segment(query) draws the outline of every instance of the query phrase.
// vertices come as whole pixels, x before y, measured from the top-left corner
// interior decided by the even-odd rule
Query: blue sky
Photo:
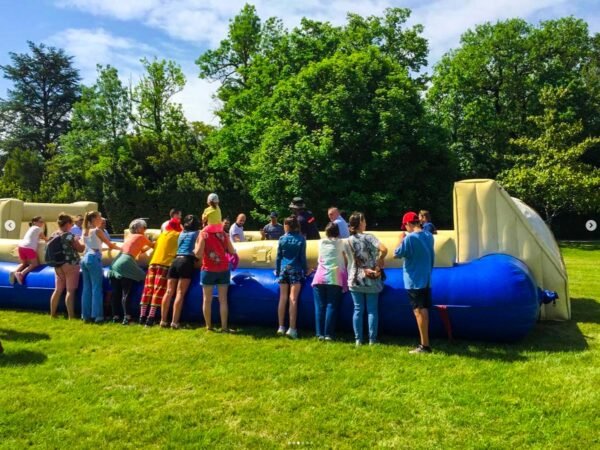
[[[190,119],[216,123],[213,112],[218,105],[211,98],[218,85],[199,79],[194,60],[206,49],[216,47],[227,32],[228,21],[240,10],[246,1],[240,0],[0,0],[0,64],[10,63],[8,52],[23,52],[27,50],[26,41],[42,42],[63,48],[75,58],[75,65],[80,70],[84,83],[94,83],[96,63],[110,64],[118,68],[123,79],[136,82],[140,75],[139,58],[156,56],[176,60],[182,67],[187,77],[186,89],[177,98]],[[477,24],[520,16],[532,23],[572,15],[587,20],[592,33],[600,32],[600,0],[594,0],[385,0],[304,0],[300,2],[290,2],[283,0],[258,0],[252,2],[263,19],[272,16],[280,17],[289,29],[297,25],[303,16],[342,24],[348,11],[364,15],[379,15],[389,6],[408,7],[414,11],[410,23],[422,23],[425,27],[424,34],[430,45],[430,66],[448,50],[457,46],[461,33]],[[0,97],[4,97],[10,83],[0,78]]]

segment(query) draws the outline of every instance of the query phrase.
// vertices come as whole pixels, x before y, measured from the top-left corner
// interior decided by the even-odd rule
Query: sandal
[[[222,333],[235,334],[237,333],[237,330],[230,328],[225,328],[227,329],[222,329]]]
[[[163,328],[169,328],[169,322],[165,321],[161,321],[160,323],[160,327]]]
[[[171,324],[171,328],[174,329],[178,329],[180,328],[180,324],[178,323],[176,323],[172,322]]]

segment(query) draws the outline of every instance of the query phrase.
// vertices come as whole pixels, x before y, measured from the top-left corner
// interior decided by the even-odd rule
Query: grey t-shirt
[[[244,226],[238,226],[237,223],[233,223],[230,228],[229,235],[232,242],[235,242],[234,236],[239,236],[239,241],[244,243],[245,239],[243,227]]]
[[[282,225],[278,223],[278,224],[273,225],[271,222],[263,227],[263,230],[265,234],[266,239],[269,240],[278,240],[284,233],[284,229]]]

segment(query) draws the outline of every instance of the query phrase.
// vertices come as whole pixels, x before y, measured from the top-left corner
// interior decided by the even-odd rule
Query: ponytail
[[[351,235],[355,235],[359,233],[360,229],[360,225],[362,221],[366,220],[364,214],[361,212],[353,212],[349,219],[348,224],[349,222],[349,231]]]
[[[83,227],[85,235],[87,235],[91,227],[90,225],[92,221],[98,217],[100,213],[97,211],[87,211],[84,217],[84,220]]]
[[[41,216],[36,216],[32,218],[32,219],[29,223],[29,225],[30,227],[34,225],[34,223],[41,221],[43,221],[43,217]]]

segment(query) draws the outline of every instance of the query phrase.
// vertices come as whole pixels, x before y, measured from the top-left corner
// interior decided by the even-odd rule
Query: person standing
[[[231,221],[229,217],[225,217],[224,219],[223,217],[222,223],[223,231],[228,234],[229,234],[230,229],[231,225]]]
[[[394,253],[394,258],[404,258],[404,283],[418,326],[420,337],[420,344],[409,353],[431,353],[429,338],[429,309],[431,305],[431,275],[434,262],[434,242],[433,235],[427,231],[424,231],[417,214],[413,212],[407,212],[402,219],[402,230],[406,230],[410,234],[401,233],[399,244]]]
[[[260,232],[261,232],[262,240],[278,240],[284,233],[284,227],[278,223],[278,216],[277,212],[270,212],[270,222],[262,228]]]
[[[363,344],[363,327],[365,306],[368,314],[368,329],[369,345],[377,343],[378,327],[378,310],[379,294],[384,288],[381,272],[384,266],[384,259],[388,251],[386,247],[372,234],[365,233],[367,224],[364,214],[360,212],[354,212],[349,219],[350,236],[346,241],[346,252],[348,260],[348,285],[354,304],[353,325],[357,347]]]
[[[161,232],[164,232],[166,228],[169,224],[173,220],[178,224],[177,231],[182,231],[181,222],[181,218],[182,214],[181,210],[180,210],[176,208],[172,208],[169,213],[170,218],[164,222],[161,226]]]
[[[304,201],[301,197],[294,197],[289,206],[292,211],[294,216],[296,216],[300,227],[300,233],[308,240],[319,240],[320,236],[317,225],[316,219],[311,211],[307,210]]]
[[[70,231],[73,235],[79,239],[81,239],[83,231],[82,227],[84,219],[82,215],[76,215],[73,221],[73,226]]]
[[[59,230],[51,236],[51,240],[55,238],[60,239],[60,243],[64,257],[64,262],[59,266],[55,266],[55,288],[50,300],[50,309],[51,317],[55,318],[58,317],[57,312],[59,302],[63,292],[67,291],[65,301],[68,317],[70,320],[75,318],[75,302],[76,292],[79,286],[80,270],[80,258],[79,254],[85,250],[84,244],[72,234],[73,220],[71,216],[62,212],[58,217],[57,223]]]
[[[422,229],[432,234],[437,234],[437,229],[433,223],[431,221],[431,216],[429,211],[427,210],[420,210],[418,217]]]
[[[244,227],[243,229],[246,219],[245,214],[241,213],[237,216],[235,223],[230,226],[229,235],[232,242],[245,242]]]
[[[290,216],[284,220],[284,226],[285,234],[279,239],[277,252],[275,276],[279,279],[280,293],[278,308],[278,318],[279,326],[276,334],[283,336],[284,334],[293,339],[298,339],[297,324],[297,317],[298,301],[303,279],[310,274],[308,269],[306,257],[306,240],[300,232],[298,221],[295,216]],[[289,328],[286,333],[285,324],[285,317],[289,298]]]
[[[339,238],[344,239],[348,238],[350,234],[349,232],[348,225],[344,219],[341,215],[338,208],[333,206],[328,209],[328,216],[331,222],[337,224],[339,231]]]
[[[339,228],[335,222],[330,222],[325,229],[326,238],[320,241],[319,246],[318,266],[312,283],[315,306],[315,313],[316,335],[318,339],[330,341],[334,339],[338,306],[343,293],[347,291],[347,281],[346,258],[344,252],[344,242],[339,237]]]

